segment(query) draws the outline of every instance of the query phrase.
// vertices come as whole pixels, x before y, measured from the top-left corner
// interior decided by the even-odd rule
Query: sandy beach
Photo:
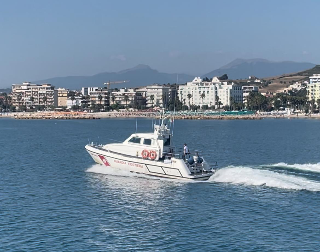
[[[30,119],[89,119],[112,118],[158,118],[160,117],[159,113],[155,112],[99,112],[95,113],[73,112],[18,112],[14,113],[4,113],[0,114],[0,118]],[[266,118],[273,118],[277,119],[284,118],[307,118],[320,119],[320,114],[306,114],[308,115],[302,113],[298,114],[271,114],[258,113],[250,115],[216,115],[194,114],[178,114],[173,117],[177,120],[241,120],[258,120]]]

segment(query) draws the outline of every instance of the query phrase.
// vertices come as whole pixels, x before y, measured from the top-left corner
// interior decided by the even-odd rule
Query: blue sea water
[[[136,119],[75,120],[71,121],[53,120],[26,120],[0,119],[0,251],[319,251],[320,221],[320,121],[309,119],[269,119],[253,121],[243,120],[227,121],[193,120],[175,121],[173,142],[180,148],[185,141],[191,150],[200,149],[209,163],[218,162],[220,168],[208,182],[185,182],[174,180],[156,179],[106,168],[95,164],[83,147],[89,141],[104,143],[122,141],[135,131]],[[152,120],[138,119],[138,132],[151,131]]]

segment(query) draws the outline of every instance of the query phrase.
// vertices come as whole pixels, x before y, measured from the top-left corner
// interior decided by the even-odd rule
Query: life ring
[[[156,151],[152,151],[154,150],[150,151],[150,152],[149,156],[151,160],[152,160],[156,159],[157,155]]]
[[[147,158],[149,157],[149,151],[147,150],[143,150],[141,153],[142,158],[146,159]]]

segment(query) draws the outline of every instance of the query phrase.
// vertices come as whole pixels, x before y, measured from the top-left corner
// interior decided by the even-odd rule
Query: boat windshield
[[[129,142],[134,143],[140,143],[141,139],[141,138],[136,137],[132,137],[129,141]]]

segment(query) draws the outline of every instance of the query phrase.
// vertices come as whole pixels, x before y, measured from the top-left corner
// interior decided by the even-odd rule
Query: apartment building
[[[153,84],[155,85],[146,86],[146,106],[147,108],[156,107],[160,107],[165,108],[168,103],[170,97],[170,93],[171,89],[170,90],[170,85],[165,85]]]
[[[211,81],[203,81],[200,77],[196,77],[193,81],[189,82],[185,85],[179,85],[178,96],[181,102],[185,105],[189,106],[194,105],[202,107],[202,106],[206,105],[210,107],[214,106],[216,108],[219,106],[230,106],[232,101],[240,103],[243,99],[241,86],[238,86],[234,84],[229,84],[226,82],[221,82],[217,77],[213,77]]]
[[[106,89],[102,88],[98,88],[98,90],[90,92],[90,105],[96,105],[109,106],[110,103],[109,98],[109,91]]]
[[[48,106],[57,106],[57,94],[54,90],[54,86],[50,84],[33,84],[29,82],[25,82],[21,84],[12,84],[12,102],[13,106],[17,107],[21,106],[25,106],[28,108],[41,105]]]
[[[102,89],[98,87],[82,87],[81,92],[83,96],[90,96],[91,92],[94,92],[100,90],[98,89]]]
[[[57,88],[59,89],[55,89],[56,96],[55,94],[55,96],[57,100],[55,103],[56,103],[58,107],[67,107],[68,92],[70,92],[67,89],[63,88]]]
[[[258,86],[242,86],[243,99],[243,103],[246,104],[247,104],[247,98],[251,92],[258,92],[259,90]]]
[[[122,106],[134,105],[134,103],[136,99],[136,93],[135,89],[132,89],[122,88],[118,91],[115,91],[111,92],[110,101],[110,105],[115,104],[124,105]]]

